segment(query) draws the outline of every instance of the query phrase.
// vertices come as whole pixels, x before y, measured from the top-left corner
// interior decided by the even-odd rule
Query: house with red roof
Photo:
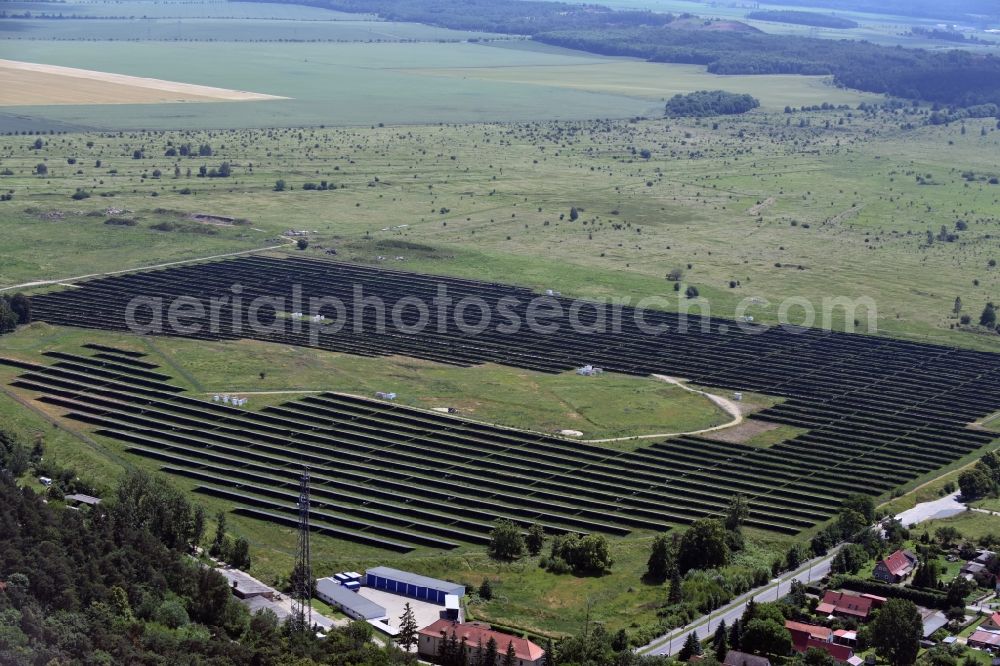
[[[515,666],[543,666],[545,651],[538,645],[524,638],[492,630],[489,625],[480,622],[460,623],[445,619],[440,619],[418,632],[418,655],[425,660],[434,661],[440,653],[442,642],[451,640],[453,634],[457,643],[465,642],[466,658],[469,663],[479,663],[482,657],[480,650],[484,652],[491,638],[496,643],[498,655],[497,666],[501,664],[510,646],[513,646],[515,654]]]
[[[906,551],[898,550],[877,563],[873,571],[873,576],[877,579],[887,583],[899,583],[912,573],[917,563],[917,559],[915,555]]]
[[[831,616],[851,617],[860,620],[866,620],[873,609],[877,609],[887,600],[883,597],[869,594],[859,595],[841,591],[832,591],[828,590],[816,608],[816,614]]]
[[[1000,631],[1000,612],[995,612],[991,615],[982,623],[981,628],[996,631]]]
[[[785,624],[791,635],[792,641],[792,648],[795,652],[804,653],[810,648],[814,648],[824,651],[839,662],[846,663],[854,656],[853,650],[849,646],[834,642],[834,631],[826,627],[797,622],[788,620]]]

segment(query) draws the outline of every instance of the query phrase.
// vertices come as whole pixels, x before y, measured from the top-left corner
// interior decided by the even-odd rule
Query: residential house
[[[847,663],[854,655],[853,650],[848,646],[834,642],[834,631],[826,627],[797,622],[788,620],[785,624],[791,635],[792,641],[792,648],[795,652],[804,653],[810,648],[814,648],[824,651],[840,663]]]
[[[1000,631],[1000,612],[995,612],[987,618],[982,624],[980,628],[985,629],[991,630]]]
[[[912,573],[917,563],[917,559],[915,555],[907,551],[898,550],[877,563],[873,571],[873,577],[887,583],[899,583]]]
[[[968,637],[967,642],[969,647],[981,649],[996,649],[1000,648],[1000,632],[978,630]]]
[[[726,655],[723,666],[771,666],[771,662],[767,658],[734,650],[729,650]]]
[[[491,638],[496,642],[498,653],[497,665],[501,664],[510,646],[513,645],[515,654],[515,666],[542,666],[544,662],[545,652],[540,646],[526,639],[492,630],[488,625],[479,622],[463,623],[454,622],[446,619],[440,619],[419,631],[418,654],[422,659],[433,661],[439,653],[441,643],[450,639],[453,633],[458,644],[465,641],[468,662],[479,663],[481,645],[484,651]]]
[[[859,595],[841,591],[827,591],[816,608],[816,614],[832,616],[849,617],[864,621],[868,618],[872,610],[880,607],[887,599],[875,595],[865,594]]]

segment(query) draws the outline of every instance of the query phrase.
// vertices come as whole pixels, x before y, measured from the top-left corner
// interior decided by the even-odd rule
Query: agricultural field
[[[713,76],[699,66],[656,64],[621,58],[609,58],[538,45],[523,40],[474,43],[277,43],[233,44],[225,50],[210,42],[81,42],[0,40],[0,57],[17,60],[254,92],[290,98],[261,104],[220,102],[209,106],[167,104],[139,105],[22,106],[0,110],[0,130],[19,129],[25,118],[35,118],[35,128],[168,129],[369,125],[380,123],[458,122],[596,118],[662,115],[662,101],[675,93],[722,86],[739,91],[753,91],[768,109],[827,103],[854,105],[879,100],[878,96],[836,89],[823,77],[761,76]]]
[[[982,30],[970,31],[965,34],[988,43],[984,44],[972,43],[962,44],[926,38],[911,33],[912,28],[924,28],[931,29],[942,23],[942,20],[856,11],[833,11],[821,7],[760,3],[743,6],[737,3],[704,2],[692,0],[610,0],[601,4],[617,9],[640,9],[678,14],[689,13],[701,17],[739,21],[767,33],[816,37],[830,39],[849,39],[864,40],[883,45],[945,50],[958,47],[994,53],[1000,45],[1000,37]],[[859,24],[856,28],[837,29],[750,19],[746,15],[755,10],[793,10],[834,16],[855,21]]]
[[[357,20],[357,15],[345,15],[351,18],[289,19],[245,18],[239,19],[215,18],[154,18],[129,21],[96,18],[51,20],[8,19],[0,23],[0,38],[17,44],[24,41],[54,41],[196,42],[291,42],[452,42],[508,38],[500,34],[459,31],[419,24],[370,20]]]
[[[322,8],[299,5],[281,6],[269,3],[222,0],[201,0],[194,2],[187,0],[94,0],[62,2],[24,2],[13,0],[4,4],[4,9],[11,18],[29,12],[36,17],[40,15],[61,16],[61,21],[76,16],[93,18],[158,19],[211,18],[222,19],[320,20],[377,21],[377,16],[345,13]]]
[[[0,60],[0,84],[4,92],[0,95],[0,106],[27,106],[41,104],[98,104],[116,103],[126,104],[212,101],[257,101],[282,98],[274,96],[145,78],[97,72],[75,68]]]

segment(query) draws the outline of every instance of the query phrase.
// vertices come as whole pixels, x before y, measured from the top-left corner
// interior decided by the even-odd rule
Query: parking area
[[[409,603],[414,613],[418,627],[422,628],[438,620],[440,612],[445,607],[426,602],[367,587],[362,587],[358,590],[358,594],[385,608],[389,621],[389,625],[392,630],[398,629],[399,622],[404,610],[405,603]]]

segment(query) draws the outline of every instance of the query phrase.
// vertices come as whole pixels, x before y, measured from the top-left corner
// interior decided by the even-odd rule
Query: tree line
[[[606,55],[632,56],[658,62],[706,65],[709,72],[721,74],[784,74],[833,75],[838,85],[866,91],[957,106],[1000,103],[1000,57],[958,50],[944,52],[883,46],[864,41],[824,39],[800,36],[768,34],[751,28],[741,31],[721,31],[690,29],[688,20],[675,26],[675,15],[645,11],[618,11],[599,5],[581,5],[541,0],[278,0],[286,3],[320,7],[351,13],[375,13],[384,19],[422,23],[446,28],[528,35],[539,42]],[[981,0],[959,0],[973,7]]]
[[[844,11],[855,11],[902,16],[937,18],[957,18],[981,20],[989,16],[998,17],[998,9],[994,0],[949,0],[945,3],[938,0],[811,0],[808,4],[812,7]],[[770,0],[768,4],[802,6],[801,0]]]
[[[12,296],[4,294],[0,295],[0,334],[7,333],[14,331],[18,325],[24,325],[32,322],[31,306],[30,299],[22,293],[17,293]]]
[[[612,26],[664,25],[673,19],[672,15],[655,13],[648,11],[618,11],[596,4],[585,5],[543,0],[278,0],[286,3],[320,7],[348,13],[375,14],[386,20],[422,23],[452,29],[527,35],[549,30],[602,28]]]
[[[703,117],[717,115],[733,115],[745,113],[760,106],[760,101],[748,94],[742,94],[732,93],[721,90],[713,91],[698,91],[687,94],[678,94],[668,100],[665,106],[665,114],[670,117]]]
[[[414,658],[396,649],[372,643],[372,628],[363,622],[332,630],[324,640],[317,639],[309,632],[294,632],[281,624],[273,612],[265,609],[252,614],[236,600],[225,577],[187,554],[200,539],[204,522],[184,494],[164,481],[141,472],[128,473],[102,504],[85,511],[70,511],[15,483],[10,464],[11,447],[4,443],[0,453],[0,584],[0,663],[12,665],[54,663],[107,664],[144,663],[257,664],[323,664],[373,666],[414,663]]]
[[[849,29],[856,28],[860,25],[852,20],[836,16],[812,12],[791,10],[759,10],[747,13],[747,19],[829,28],[836,29]]]
[[[832,75],[838,85],[897,97],[957,106],[1000,103],[1000,58],[958,50],[941,52],[882,46],[863,41],[826,39],[750,32],[693,30],[644,26],[601,30],[568,30],[538,33],[533,38],[548,44],[607,55],[638,57],[657,62],[705,65],[709,72],[720,74],[781,74]]]

